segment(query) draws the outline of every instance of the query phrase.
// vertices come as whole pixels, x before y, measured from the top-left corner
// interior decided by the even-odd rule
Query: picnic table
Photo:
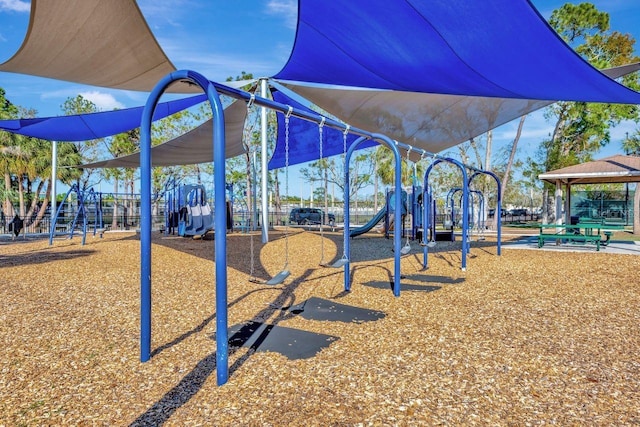
[[[596,251],[600,251],[601,238],[599,224],[595,223],[580,223],[576,224],[539,224],[540,233],[538,237],[538,247],[542,248],[547,240],[556,241],[556,244],[565,243],[575,244],[578,243],[592,243],[596,245]]]
[[[603,219],[595,218],[580,218],[578,222],[586,227],[590,225],[596,226],[600,233],[604,234],[605,240],[600,242],[603,246],[607,246],[614,232],[624,230],[624,226],[619,223],[613,223],[607,222]],[[588,230],[588,228],[585,229]]]
[[[576,224],[539,224],[540,233],[538,237],[538,247],[543,247],[545,242],[549,240],[554,241],[558,244],[563,243],[576,244],[580,243],[587,244],[591,243],[596,245],[596,251],[600,251],[600,245],[606,246],[609,242],[614,231],[623,230],[623,226],[619,224],[609,224],[601,220],[590,220],[582,219]],[[606,240],[602,240],[601,234],[604,234]]]

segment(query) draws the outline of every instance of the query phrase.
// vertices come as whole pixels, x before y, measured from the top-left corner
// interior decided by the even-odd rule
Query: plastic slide
[[[387,208],[385,205],[372,219],[362,226],[350,230],[350,237],[352,238],[367,232],[371,230],[375,226],[382,220],[384,220]]]

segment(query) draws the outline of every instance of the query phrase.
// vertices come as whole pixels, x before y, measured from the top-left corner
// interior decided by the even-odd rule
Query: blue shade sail
[[[213,133],[214,129],[213,120],[209,119],[188,132],[175,138],[152,147],[151,152],[151,158],[152,166],[166,166],[208,163],[213,161]],[[225,129],[225,158],[235,157],[246,152],[243,142],[243,133],[247,112],[246,103],[239,101],[235,101],[224,109]],[[131,168],[138,168],[140,164],[140,151],[132,154],[78,166],[82,168],[116,168],[120,167]]]
[[[640,104],[640,94],[608,78],[585,61],[565,44],[527,0],[408,0],[404,1],[368,0],[340,2],[300,0],[298,26],[293,50],[287,64],[273,77],[282,80],[409,92],[554,101],[556,100]]]
[[[0,120],[0,129],[9,132],[42,139],[60,141],[83,141],[111,136],[131,130],[140,126],[142,111],[144,106],[105,112],[43,118]],[[152,120],[161,119],[208,100],[205,94],[199,95],[158,104]]]
[[[288,131],[289,139],[289,165],[299,164],[320,159],[320,139],[319,124],[292,116],[289,120],[289,127]],[[324,158],[345,153],[344,142],[344,132],[324,125],[322,133],[322,157]],[[277,124],[278,130],[275,148],[268,165],[270,170],[286,166],[286,132],[285,118],[283,114],[277,114]],[[319,114],[289,97],[280,91],[272,91],[273,99],[282,104],[289,105],[298,110],[304,110],[310,113]],[[359,136],[352,133],[347,133],[346,150]],[[361,144],[359,148],[365,148],[374,146],[378,143],[372,140]]]

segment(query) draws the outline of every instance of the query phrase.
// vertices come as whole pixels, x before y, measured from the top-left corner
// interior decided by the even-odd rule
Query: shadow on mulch
[[[312,297],[307,300],[297,305],[290,307],[289,311],[295,314],[300,314],[300,316],[308,320],[325,321],[335,321],[349,323],[360,323],[380,320],[387,315],[382,311],[366,309],[344,304],[334,302],[325,299]]]
[[[298,329],[257,322],[249,322],[242,325],[234,325],[230,330],[229,347],[247,347],[256,352],[276,352],[292,360],[311,358],[323,349],[328,347],[334,342],[340,339],[339,337],[325,334],[310,332]]]
[[[244,324],[233,325],[230,329],[228,356],[232,356],[241,348],[250,348],[249,352],[235,361],[228,371],[232,375],[254,352],[277,352],[292,360],[311,358],[323,349],[340,339],[340,337],[301,330],[277,325],[281,321],[298,315],[311,320],[324,320],[359,323],[378,320],[387,316],[384,312],[351,306],[313,297],[301,303],[293,305],[295,299],[292,292],[304,279],[299,279],[284,288],[282,293],[267,310],[271,312],[281,311],[271,324],[254,320],[262,315],[259,314]],[[177,409],[184,405],[198,392],[217,366],[216,351],[204,358],[172,389],[133,422],[129,426],[140,426],[161,425],[171,418]],[[195,329],[199,330],[216,317],[214,313]],[[185,338],[184,336],[177,340],[162,347],[166,348]],[[193,329],[188,334],[197,332]],[[285,289],[291,293],[285,294]],[[239,299],[231,303],[236,304]],[[215,334],[211,338],[215,340]]]
[[[414,284],[401,283],[400,285],[401,291],[411,291],[432,292],[441,289],[441,286],[418,285]],[[394,285],[393,281],[371,281],[362,284],[365,286],[377,289],[392,290]]]
[[[464,282],[466,280],[463,278],[454,278],[443,276],[435,275],[415,274],[403,276],[410,280],[415,281],[430,283],[447,284],[459,284]]]
[[[276,352],[292,360],[309,358],[339,339],[339,337],[254,321],[230,327],[229,347],[246,347],[256,351],[267,351]],[[308,320],[321,321],[331,321],[349,323],[360,323],[380,320],[386,316],[385,312],[362,308],[334,302],[323,298],[312,297],[301,303],[281,308],[285,318],[290,318],[296,315]]]
[[[227,246],[229,251],[233,248],[234,254],[242,254],[242,257],[232,256],[227,257],[228,266],[247,275],[251,274],[251,238],[254,246],[253,262],[254,268],[253,275],[257,279],[266,281],[271,278],[260,261],[261,257],[261,252],[268,249],[261,241],[260,235],[249,236],[245,234],[233,233],[227,235]],[[394,242],[379,235],[372,234],[351,239],[351,261],[361,263],[387,260],[393,257],[392,247]],[[213,260],[214,256],[211,246],[202,240],[197,240],[170,235],[166,237],[157,233],[153,233],[153,243],[161,245],[206,259]],[[343,234],[324,232],[323,237],[333,243],[337,249],[336,254],[332,259],[324,261],[328,266],[343,258]],[[461,250],[461,240],[453,242],[438,242],[435,248],[429,248],[429,254],[433,255],[449,251]],[[496,248],[496,241],[477,241],[473,240],[471,244],[471,254],[478,249],[492,253],[488,248]],[[268,234],[271,243],[285,238],[285,234],[282,230],[272,231]],[[422,256],[422,250],[418,241],[412,241],[412,253],[416,256]],[[319,235],[319,231],[289,230],[289,237],[302,233],[311,233]]]
[[[0,255],[0,268],[21,265],[34,265],[57,261],[67,260],[81,257],[85,257],[93,255],[96,252],[92,250],[73,250],[65,252],[49,252],[46,250],[40,251],[19,254],[5,255]]]

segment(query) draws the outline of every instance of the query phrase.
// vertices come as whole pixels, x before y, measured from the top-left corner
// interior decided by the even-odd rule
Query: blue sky
[[[223,81],[230,76],[234,77],[245,71],[258,76],[276,75],[287,59],[294,40],[297,6],[296,0],[247,0],[243,1],[213,0],[138,0],[139,5],[159,43],[177,68],[193,69],[215,81]],[[144,105],[147,94],[135,92],[112,90],[8,73],[0,73],[0,87],[4,88],[10,101],[21,106],[37,109],[39,116],[53,116],[62,114],[60,107],[67,98],[81,94],[104,110]],[[27,0],[0,0],[0,63],[8,60],[19,48],[25,34],[28,23],[30,6]],[[634,35],[640,47],[640,0],[594,0],[596,7],[611,14],[611,28]],[[532,154],[541,139],[550,133],[552,125],[545,120],[540,112],[527,117],[520,145],[520,155]],[[621,152],[620,141],[626,133],[636,130],[635,124],[626,124],[612,130],[612,142],[599,157]],[[516,121],[494,130],[494,147],[504,146],[513,140],[517,125]],[[532,0],[534,5],[546,19],[553,11],[566,1],[548,0]]]

